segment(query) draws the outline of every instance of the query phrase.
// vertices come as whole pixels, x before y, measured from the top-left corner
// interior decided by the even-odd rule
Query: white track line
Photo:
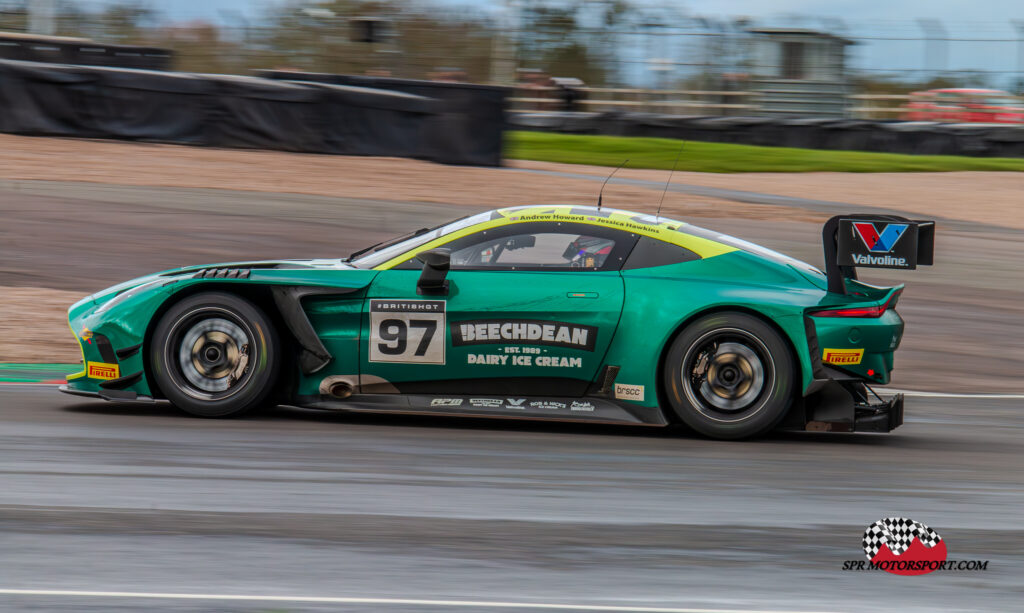
[[[879,390],[883,393],[901,393],[909,397],[949,398],[978,399],[1024,399],[1024,394],[997,394],[975,393],[951,393],[888,389],[883,388]]]
[[[429,606],[433,607],[492,608],[587,611],[630,613],[822,613],[802,611],[773,611],[757,609],[718,609],[568,604],[491,601],[438,600],[418,599],[339,597],[291,596],[216,594],[164,593],[97,591],[53,590],[0,589],[0,595],[49,596],[102,598],[124,598],[147,599],[279,602],[336,604]]]

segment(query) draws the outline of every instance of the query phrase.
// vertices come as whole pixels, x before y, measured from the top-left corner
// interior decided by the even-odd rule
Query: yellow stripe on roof
[[[717,241],[687,233],[685,228],[688,224],[674,220],[613,209],[598,211],[592,207],[576,207],[565,205],[552,206],[530,206],[501,209],[496,212],[498,217],[456,231],[437,238],[377,266],[375,270],[387,270],[404,262],[424,251],[442,246],[465,236],[490,229],[514,224],[551,221],[583,224],[616,229],[653,238],[689,249],[704,259],[736,251],[737,248]]]

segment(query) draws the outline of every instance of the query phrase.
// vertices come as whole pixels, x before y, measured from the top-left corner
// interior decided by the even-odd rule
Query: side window
[[[415,257],[413,257],[393,267],[394,270],[422,270],[423,266],[423,262]]]
[[[636,241],[636,234],[585,224],[553,223],[516,224],[478,233],[450,243],[452,269],[507,270],[618,270]]]
[[[687,262],[700,259],[699,255],[692,251],[683,247],[642,235],[623,266],[623,270],[629,270],[654,267]]]

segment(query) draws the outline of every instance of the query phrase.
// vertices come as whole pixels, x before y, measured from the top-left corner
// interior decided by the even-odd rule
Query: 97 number
[[[406,354],[408,347],[409,328],[422,329],[423,333],[413,354],[415,356],[425,356],[439,324],[436,320],[409,320],[408,324],[400,319],[386,319],[380,322],[378,334],[380,339],[385,342],[378,343],[378,349],[382,354],[394,356]]]

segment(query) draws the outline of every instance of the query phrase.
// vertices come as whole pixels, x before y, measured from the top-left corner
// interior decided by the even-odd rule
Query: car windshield
[[[348,263],[358,268],[370,269],[386,262],[406,252],[447,234],[488,221],[491,217],[491,212],[487,212],[461,218],[433,228],[418,232],[411,236],[407,234],[374,246],[368,249],[356,252]]]

